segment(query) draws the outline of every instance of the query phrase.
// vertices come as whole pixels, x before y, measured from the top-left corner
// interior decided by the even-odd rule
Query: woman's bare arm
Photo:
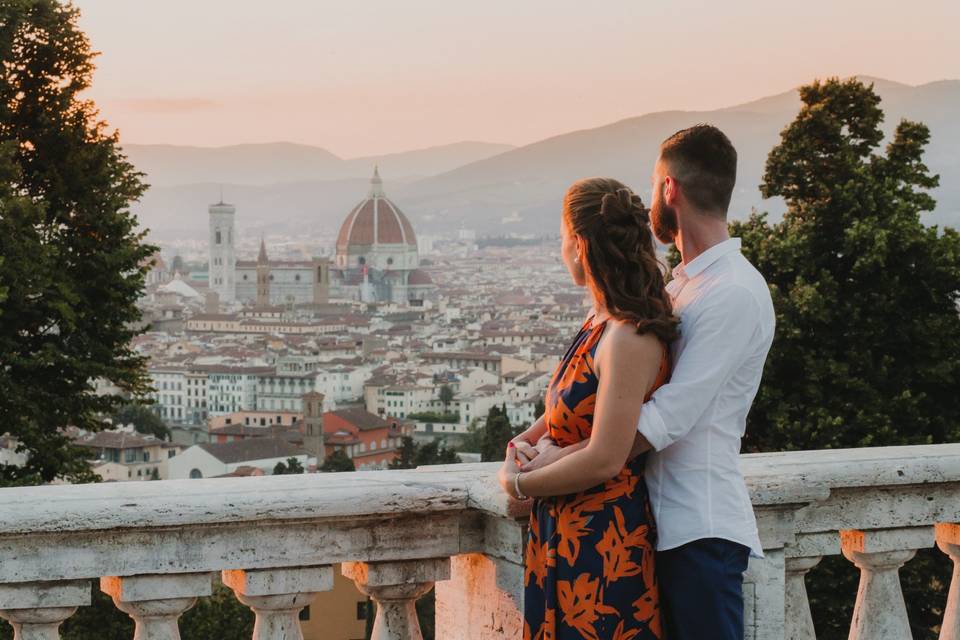
[[[560,495],[584,490],[611,478],[621,471],[634,445],[640,408],[637,398],[645,396],[655,382],[662,354],[661,342],[651,335],[637,336],[629,325],[617,323],[610,326],[611,332],[602,342],[595,359],[599,379],[599,384],[591,439],[584,445],[562,456],[554,462],[525,473],[521,479],[521,490],[528,496]],[[510,466],[512,454],[509,452],[505,468]]]

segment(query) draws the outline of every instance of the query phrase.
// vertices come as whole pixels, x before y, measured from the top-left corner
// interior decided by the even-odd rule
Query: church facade
[[[235,260],[233,244],[235,208],[222,202],[209,207],[210,237],[210,291],[216,291],[222,301],[238,301],[259,306],[275,305],[324,304],[332,299],[419,305],[436,289],[429,274],[420,268],[416,235],[410,222],[395,203],[386,197],[379,173],[375,168],[368,196],[353,208],[342,223],[337,237],[334,257],[317,256],[309,260],[291,261],[270,260],[263,240],[257,260]]]

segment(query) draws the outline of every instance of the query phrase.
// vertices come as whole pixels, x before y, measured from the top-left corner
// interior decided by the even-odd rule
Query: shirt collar
[[[672,273],[675,278],[683,276],[689,279],[696,277],[719,259],[731,253],[740,251],[741,245],[741,239],[734,237],[719,243],[707,250],[685,265],[681,263],[674,268]]]

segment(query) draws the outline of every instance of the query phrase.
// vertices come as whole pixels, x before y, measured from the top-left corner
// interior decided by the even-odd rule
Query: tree
[[[939,183],[923,164],[922,155],[930,136],[926,125],[902,120],[882,155],[876,151],[883,138],[880,100],[871,88],[855,80],[827,80],[801,88],[802,108],[769,156],[761,188],[765,197],[782,196],[788,207],[782,223],[772,224],[760,213],[732,226],[733,234],[742,237],[744,253],[768,279],[777,315],[776,337],[768,358],[764,379],[752,409],[744,443],[745,450],[766,451],[946,442],[960,440],[960,320],[957,304],[960,297],[960,237],[955,230],[924,227],[919,215],[935,207],[928,191]],[[848,624],[858,574],[843,558],[827,558],[809,576],[810,599],[819,637],[840,637]],[[946,563],[933,550],[922,552],[901,571],[915,637],[933,637],[949,580]]]
[[[519,433],[512,427],[507,416],[505,407],[492,406],[489,411],[484,425],[479,432],[479,442],[482,461],[493,461],[502,460],[506,453],[506,448],[509,441]]]
[[[537,400],[534,411],[535,415],[535,419],[538,419],[545,414],[545,403],[543,397]]]
[[[456,454],[455,450],[447,448],[444,440],[438,438],[423,444],[418,444],[409,436],[403,436],[397,457],[389,465],[390,469],[406,469],[429,465],[458,463],[459,459]]]
[[[356,471],[353,460],[348,457],[342,450],[337,449],[329,456],[327,456],[320,468],[320,472],[333,472]]]
[[[143,291],[146,260],[153,253],[128,206],[146,190],[140,176],[121,154],[117,132],[108,133],[92,102],[78,96],[90,86],[94,53],[77,24],[79,11],[71,5],[49,0],[20,0],[0,3],[0,165],[0,256],[0,287],[7,293],[0,305],[0,362],[0,413],[5,419],[4,427],[29,457],[25,466],[0,465],[0,484],[42,483],[61,477],[77,481],[92,481],[93,475],[81,449],[72,444],[62,428],[71,425],[94,431],[105,427],[105,420],[123,401],[122,395],[139,396],[148,391],[143,358],[130,347],[140,316],[135,303]],[[99,378],[119,387],[121,394],[96,395],[93,384]]]
[[[444,411],[446,414],[449,403],[453,401],[454,397],[454,393],[452,388],[449,385],[445,384],[440,387],[439,394],[439,398],[443,406]]]
[[[281,461],[276,464],[273,470],[273,475],[296,474],[302,474],[305,472],[304,468],[298,459],[294,457],[290,457],[286,460],[286,464]]]
[[[118,426],[122,425],[133,424],[135,430],[139,433],[153,435],[163,440],[168,440],[170,436],[170,430],[161,418],[148,406],[138,402],[128,402],[122,406],[113,414],[112,419],[113,424]]]

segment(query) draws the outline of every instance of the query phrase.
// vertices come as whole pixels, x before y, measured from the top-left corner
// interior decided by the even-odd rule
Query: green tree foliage
[[[744,447],[760,451],[946,442],[960,439],[960,321],[957,305],[960,291],[960,237],[955,230],[924,227],[919,216],[936,204],[926,191],[938,184],[922,162],[923,149],[930,137],[926,126],[902,120],[883,155],[875,152],[883,137],[880,127],[883,116],[876,93],[858,81],[831,80],[801,88],[802,109],[769,156],[762,186],[765,197],[782,196],[789,207],[782,222],[771,226],[761,214],[733,226],[733,232],[743,238],[745,254],[769,280],[779,323],[762,386],[752,410]]]
[[[147,405],[137,402],[129,402],[119,407],[112,417],[112,421],[115,426],[133,424],[135,430],[142,434],[153,435],[163,440],[170,439],[170,430],[161,418]]]
[[[124,395],[139,396],[148,390],[143,358],[130,348],[140,315],[135,304],[144,287],[145,261],[156,249],[143,243],[143,235],[127,207],[146,190],[140,176],[121,154],[116,132],[108,133],[92,102],[78,95],[90,86],[94,56],[86,36],[78,29],[78,9],[54,0],[14,0],[0,3],[0,250],[0,287],[7,295],[0,305],[0,362],[0,415],[4,416],[4,429],[17,438],[30,460],[24,467],[0,466],[0,484],[43,483],[60,476],[77,481],[92,480],[92,472],[80,449],[72,444],[61,429],[68,424],[95,431],[123,400],[121,395],[95,395],[93,384],[99,378],[113,383]]]
[[[448,406],[453,400],[455,395],[452,388],[449,385],[445,384],[440,387],[439,394],[439,398],[443,406],[445,413]]]
[[[429,443],[418,444],[409,436],[403,436],[397,457],[389,465],[390,469],[406,469],[429,465],[458,463],[459,459],[456,455],[455,450],[447,448],[443,439],[435,439]]]
[[[512,427],[507,416],[506,408],[493,406],[488,412],[484,425],[478,431],[479,447],[482,461],[496,461],[503,460],[508,442],[520,432]]]
[[[769,156],[761,188],[766,197],[783,196],[788,207],[782,223],[772,224],[760,213],[732,226],[732,234],[743,238],[743,251],[768,280],[777,314],[777,330],[760,389],[749,417],[744,447],[749,452],[947,442],[960,439],[960,319],[957,305],[960,294],[960,237],[955,230],[924,227],[919,215],[935,207],[928,190],[938,184],[921,159],[930,134],[923,124],[902,120],[882,155],[877,150],[882,141],[880,100],[871,88],[855,80],[829,80],[801,88],[802,108]],[[844,637],[848,628],[859,576],[849,561],[828,557],[808,575],[808,586],[818,637]],[[901,573],[915,638],[935,638],[944,603],[950,570],[936,550],[923,550]]]
[[[296,474],[301,474],[305,472],[304,467],[296,457],[289,457],[285,463],[281,461],[276,464],[273,470],[273,475]]]
[[[322,472],[333,472],[356,471],[353,460],[348,457],[343,451],[338,449],[334,451],[331,455],[327,456],[319,469]]]
[[[252,637],[255,616],[251,609],[240,602],[229,588],[217,583],[211,596],[198,599],[196,605],[183,614],[180,619],[181,637],[185,640],[206,640],[214,638],[218,640],[247,640]]]
[[[545,414],[545,403],[543,397],[537,400],[534,411],[535,415],[535,419],[538,419]]]

